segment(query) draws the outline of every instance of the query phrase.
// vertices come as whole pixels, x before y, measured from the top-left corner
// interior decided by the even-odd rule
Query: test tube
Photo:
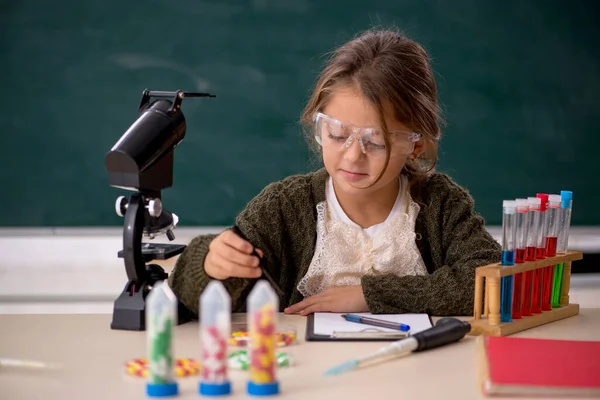
[[[199,301],[202,353],[202,368],[201,379],[198,390],[201,395],[208,396],[219,396],[231,394],[231,384],[228,377],[228,355],[227,342],[231,334],[231,298],[221,281],[212,279],[203,291]]]
[[[276,322],[275,318],[278,307],[278,299],[275,292],[266,280],[259,280],[253,288],[248,298],[248,324],[250,339],[249,347],[250,361],[250,379],[247,385],[247,393],[256,396],[274,395],[279,393],[279,384],[276,377],[276,345],[275,340]]]
[[[516,263],[524,263],[526,256],[528,222],[528,203],[527,199],[516,199],[516,252]],[[524,288],[523,273],[518,273],[514,275],[514,285],[513,300],[512,319],[519,319],[523,315],[523,300]]]
[[[516,263],[523,263],[526,258],[526,253],[529,227],[528,200],[524,198],[515,199],[516,203],[516,209],[517,213],[516,220],[516,230],[517,234],[516,247]]]
[[[535,196],[541,199],[540,211],[542,222],[542,229],[538,241],[538,246],[536,250],[536,256],[538,259],[542,259],[546,258],[546,249],[548,229],[548,214],[547,210],[548,206],[548,194],[543,193],[539,193]],[[541,268],[540,297],[540,302],[541,310],[544,311],[551,310],[549,300],[545,300],[545,289],[549,280],[551,283],[552,266],[550,265]]]
[[[545,257],[552,257],[556,256],[558,237],[560,224],[561,204],[561,195],[549,195],[547,214],[547,231],[546,242]]]
[[[568,249],[568,244],[570,229],[572,209],[573,196],[573,192],[564,190],[560,193],[561,199],[561,215],[557,248],[557,253],[566,253]]]
[[[568,244],[572,207],[572,201],[573,195],[572,191],[563,190],[561,193],[561,202],[558,239],[557,248],[557,253],[561,254],[566,252],[568,248]],[[560,307],[560,302],[564,268],[564,263],[559,263],[554,266],[552,296],[552,307],[556,308]]]
[[[503,206],[502,229],[502,266],[514,266],[516,238],[516,202],[513,200],[503,200]],[[501,322],[512,322],[513,280],[513,275],[509,275],[501,278],[501,291],[500,314]]]
[[[172,343],[173,328],[177,322],[177,299],[166,281],[159,281],[151,290],[146,299],[146,318],[148,365],[148,379],[146,387],[148,397],[165,397],[178,395],[178,385],[174,378],[173,369],[174,369]]]
[[[547,227],[546,236],[545,257],[554,257],[556,254],[558,236],[561,196],[552,194],[548,198],[548,207],[546,213]],[[542,310],[551,310],[552,287],[553,279],[554,265],[549,265],[543,268],[544,273],[542,292]]]
[[[529,223],[527,247],[527,261],[536,261],[537,246],[538,240],[542,230],[542,222],[540,209],[541,205],[541,199],[536,197],[528,197],[529,209],[528,213],[529,217],[528,221]],[[541,313],[541,295],[540,291],[542,282],[542,269],[537,269],[531,271],[533,279],[532,277],[531,293],[525,296],[525,300],[531,304],[530,309],[532,313]]]
[[[544,259],[545,257],[546,240],[547,232],[547,213],[548,195],[546,194],[539,193],[535,196],[540,199],[540,210],[541,228],[538,234],[537,246],[536,251],[536,259]]]

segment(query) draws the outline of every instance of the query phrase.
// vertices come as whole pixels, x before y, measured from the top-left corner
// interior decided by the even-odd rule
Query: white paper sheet
[[[357,332],[364,331],[365,329],[389,332],[396,332],[392,329],[385,328],[347,321],[341,316],[344,313],[314,313],[314,334],[331,336],[336,332]],[[374,315],[369,313],[355,313],[358,315],[368,316],[383,320],[402,323],[410,326],[410,336],[432,327],[428,314],[378,314]]]

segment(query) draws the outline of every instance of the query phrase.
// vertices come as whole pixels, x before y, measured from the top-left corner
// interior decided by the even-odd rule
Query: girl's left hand
[[[304,316],[315,312],[365,312],[369,311],[363,292],[362,286],[344,286],[332,287],[316,295],[307,298],[300,302],[289,307],[284,310],[284,314],[292,314],[299,313]]]

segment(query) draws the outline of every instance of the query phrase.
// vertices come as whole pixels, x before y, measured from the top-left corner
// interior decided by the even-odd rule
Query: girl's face
[[[353,88],[340,88],[333,93],[322,114],[317,118],[316,135],[321,143],[324,165],[334,182],[337,191],[341,191],[347,194],[367,195],[393,187],[397,187],[399,175],[409,156],[417,156],[424,151],[422,140],[418,140],[408,127],[396,119],[390,104],[384,106],[385,120],[390,134],[389,138],[390,148],[390,156],[388,165],[382,177],[376,184],[372,185],[385,166],[385,146],[376,110],[358,90]]]

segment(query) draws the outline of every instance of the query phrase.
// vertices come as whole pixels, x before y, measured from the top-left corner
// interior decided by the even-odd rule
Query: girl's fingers
[[[215,265],[228,277],[253,278],[257,278],[261,276],[262,272],[259,268],[254,267],[250,267],[246,265],[239,264],[232,261],[223,257],[220,253],[217,253],[213,256]]]

